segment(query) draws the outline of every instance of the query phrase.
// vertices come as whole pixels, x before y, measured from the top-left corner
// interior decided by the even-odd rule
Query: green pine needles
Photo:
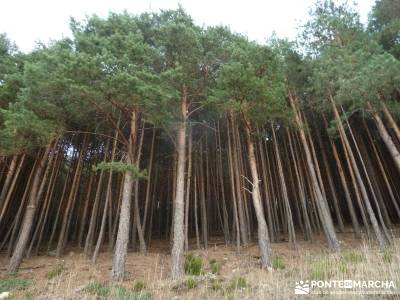
[[[102,170],[106,170],[111,171],[117,173],[125,173],[129,172],[134,178],[139,179],[147,179],[147,171],[145,170],[141,170],[135,166],[131,164],[127,164],[122,162],[101,162],[93,167],[94,172],[95,171]]]

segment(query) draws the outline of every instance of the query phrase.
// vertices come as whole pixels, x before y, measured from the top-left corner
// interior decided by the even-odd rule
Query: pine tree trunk
[[[298,160],[295,154],[293,147],[292,137],[289,133],[289,130],[288,132],[289,145],[290,149],[291,155],[294,161],[293,163],[294,167],[296,180],[299,192],[300,199],[302,212],[303,217],[305,226],[305,240],[312,240],[312,230],[309,215],[308,215],[306,199],[305,194],[304,187],[301,181],[301,179],[298,164]]]
[[[397,124],[392,115],[388,109],[385,103],[384,104],[384,100],[382,100],[381,104],[382,102],[383,111],[386,117],[389,122],[390,125],[394,131],[399,142],[400,142],[400,130]]]
[[[190,128],[189,133],[189,137],[188,154],[188,167],[187,176],[186,193],[185,214],[185,249],[188,250],[189,248],[189,214],[190,194],[191,181],[192,169],[192,131]]]
[[[23,164],[25,160],[25,154],[23,154],[21,158],[17,168],[11,182],[9,186],[10,187],[5,190],[7,191],[5,194],[3,203],[0,203],[2,208],[0,215],[0,224],[1,224],[5,215],[8,205],[10,201],[20,173],[22,169]]]
[[[64,182],[63,188],[59,202],[59,204],[57,210],[56,215],[52,228],[50,237],[48,243],[47,251],[50,252],[51,246],[52,248],[53,239],[54,239],[58,223],[58,221],[60,217],[61,211],[65,197],[70,175],[71,167],[71,165],[70,165],[68,170],[67,175]]]
[[[35,176],[33,180],[28,202],[26,209],[17,243],[15,247],[14,252],[11,258],[7,267],[7,272],[12,273],[17,271],[22,261],[31,232],[36,211],[38,198],[37,199],[38,192],[40,185],[42,174],[43,173],[50,149],[50,147],[47,147],[41,157],[37,167]]]
[[[334,251],[339,250],[340,246],[335,231],[331,216],[326,201],[323,197],[316,173],[315,168],[305,134],[302,122],[298,113],[293,95],[289,94],[289,98],[295,114],[296,123],[298,124],[300,132],[300,136],[304,151],[305,151],[308,169],[310,174],[313,190],[315,194],[315,198],[320,218],[325,235],[328,241],[329,248]]]
[[[208,247],[208,233],[207,216],[206,197],[205,184],[205,180],[203,162],[203,145],[201,142],[200,147],[200,168],[199,177],[200,185],[199,183],[200,193],[200,204],[201,228],[203,243],[205,249],[209,248]]]
[[[400,218],[400,208],[398,204],[392,188],[389,182],[385,169],[383,165],[382,160],[379,154],[376,146],[374,143],[373,139],[372,139],[370,131],[366,124],[365,120],[363,120],[364,128],[365,128],[371,144],[373,148],[375,156],[376,156],[379,168],[383,177],[387,190],[388,188],[390,198],[394,207],[395,207],[396,213],[398,218]]]
[[[5,198],[8,191],[8,189],[12,181],[13,176],[16,169],[18,156],[16,154],[12,159],[10,163],[6,177],[6,178],[1,189],[0,200],[0,207],[3,207],[3,202]]]
[[[230,238],[229,221],[226,202],[225,195],[224,183],[223,178],[222,154],[222,148],[220,130],[219,122],[218,121],[216,136],[217,134],[216,140],[217,138],[217,149],[218,153],[217,158],[217,170],[219,182],[219,186],[221,190],[222,204],[223,215],[223,219],[224,235],[226,244],[230,243]]]
[[[386,242],[379,227],[375,214],[370,203],[369,197],[364,184],[360,173],[353,153],[351,147],[344,130],[343,125],[338,112],[335,104],[331,96],[330,99],[333,109],[336,121],[338,122],[340,134],[348,155],[361,191],[367,211],[373,228],[377,239],[381,247],[383,248],[386,246]]]
[[[113,175],[111,170],[110,169],[107,185],[106,195],[105,200],[99,233],[94,252],[93,253],[92,259],[92,263],[95,263],[101,246],[103,242],[105,229],[106,225],[106,219],[107,213],[109,206],[110,201],[111,203],[111,193],[112,177]],[[114,162],[117,143],[118,135],[118,131],[116,131],[115,134],[113,142],[111,158],[111,162]],[[118,123],[119,125],[119,120]]]
[[[314,122],[317,138],[320,149],[322,156],[324,166],[325,164],[326,175],[331,193],[333,201],[333,204],[337,219],[338,226],[340,232],[344,232],[344,224],[342,215],[340,210],[338,196],[337,198],[335,187],[333,182],[332,175],[323,143],[321,135],[318,129],[317,124]]]
[[[81,220],[79,232],[78,237],[78,247],[82,247],[83,240],[83,236],[86,226],[88,205],[89,205],[90,198],[93,182],[94,176],[94,172],[90,172],[90,177],[88,183],[88,185],[86,191],[86,196],[84,202],[84,208],[83,212],[81,216]]]
[[[255,153],[254,144],[251,137],[251,125],[249,121],[244,116],[246,138],[247,140],[248,156],[252,178],[252,195],[253,203],[256,215],[258,228],[258,240],[261,256],[262,267],[270,271],[272,270],[272,256],[267,226],[264,214],[259,187],[260,180],[258,174]]]
[[[140,215],[139,200],[139,179],[135,179],[134,202],[134,214],[132,236],[132,243],[134,250],[136,247],[136,233],[138,234],[139,242],[139,249],[142,254],[146,254],[146,244],[144,239],[144,235],[142,227]],[[144,127],[145,125],[144,122],[141,131],[139,143],[137,151],[136,160],[136,165],[140,170],[140,165],[144,136]]]
[[[240,177],[239,164],[238,154],[237,147],[238,149],[237,132],[237,127],[234,121],[235,121],[233,116],[231,113],[230,120],[232,125],[231,127],[232,131],[230,132],[232,136],[232,149],[233,159],[233,171],[234,171],[233,175],[235,179],[236,197],[237,208],[240,225],[239,224],[240,235],[244,246],[248,245],[248,236],[247,223],[245,218],[245,214],[244,210],[242,190],[241,185],[242,187],[242,181]]]
[[[375,203],[376,211],[376,212],[381,223],[381,226],[386,236],[385,245],[382,244],[381,237],[377,237],[380,243],[381,247],[382,247],[386,246],[386,242],[390,242],[391,241],[391,237],[384,222],[378,202],[376,194],[371,182],[370,177],[370,176],[367,171],[366,168],[363,157],[362,157],[360,152],[359,147],[355,139],[352,128],[351,127],[347,117],[343,109],[343,107],[341,107],[343,114],[344,114],[348,129],[353,142],[357,153],[360,160],[362,169],[364,172],[365,177],[367,181],[367,183],[370,189],[370,193]],[[367,207],[370,205],[368,200]]]
[[[129,238],[132,191],[133,179],[132,175],[129,171],[124,174],[124,179],[122,196],[117,237],[114,252],[113,259],[112,272],[111,276],[113,281],[120,281],[124,279],[125,273],[125,265],[127,254]],[[136,143],[138,115],[138,111],[134,110],[131,116],[131,128],[127,147],[127,151],[125,161],[128,164],[134,164],[134,147]]]
[[[234,224],[233,228],[236,234],[236,252],[239,253],[240,249],[240,228],[238,213],[238,209],[236,196],[235,185],[235,179],[233,154],[232,153],[234,150],[232,145],[232,141],[230,137],[231,134],[230,129],[229,120],[228,118],[227,127],[228,151],[229,170],[230,172],[229,174],[231,190],[233,207],[233,214]]]
[[[63,220],[58,241],[56,251],[56,257],[61,257],[65,243],[68,237],[69,225],[71,216],[75,202],[77,192],[79,187],[78,187],[82,170],[82,165],[84,156],[86,141],[86,135],[85,137],[82,148],[80,151],[71,188],[70,193],[68,198],[67,207],[65,208]]]
[[[153,162],[154,152],[155,140],[156,130],[157,129],[153,128],[152,140],[151,145],[150,156],[148,170],[149,173],[147,182],[146,191],[145,205],[143,221],[143,232],[145,235],[146,231],[147,218],[148,212],[148,208],[150,200],[152,196],[150,193],[153,184],[154,186],[156,182],[153,183],[152,178]],[[158,175],[156,171],[156,176]]]
[[[197,249],[200,249],[200,240],[199,233],[198,218],[198,214],[197,195],[197,185],[198,179],[197,181],[198,176],[197,173],[198,173],[196,168],[194,184],[194,215],[196,240]]]
[[[282,163],[278,147],[278,142],[276,138],[275,129],[272,123],[271,124],[271,129],[273,134],[273,138],[278,170],[284,202],[284,208],[286,216],[287,229],[290,243],[294,243],[296,242],[294,225],[293,220],[291,209],[289,202],[289,200],[287,188],[284,176],[283,171]]]
[[[185,86],[183,86],[182,95],[181,112],[182,110],[182,120],[177,131],[177,137],[176,141],[178,161],[177,165],[176,188],[173,213],[173,240],[172,253],[171,274],[174,279],[180,278],[183,274],[184,252],[184,204],[185,182],[185,165],[186,143],[186,133],[187,103],[187,91]]]
[[[371,111],[376,122],[377,127],[380,135],[385,144],[389,151],[392,157],[399,172],[400,172],[400,154],[386,128],[383,123],[381,118],[377,112],[373,109],[370,103],[368,103],[368,107]]]
[[[26,253],[27,258],[31,257],[31,252],[37,236],[39,233],[44,216],[48,209],[49,195],[48,195],[53,185],[53,179],[55,178],[55,174],[57,170],[56,164],[58,159],[58,154],[55,156],[53,152],[50,157],[46,167],[38,194],[38,207],[40,214],[38,220],[35,222],[36,224],[35,228],[30,244]],[[44,191],[44,187],[47,182],[49,175],[50,175],[50,179],[47,188],[44,204],[40,206],[41,199]],[[50,173],[50,169],[52,169],[51,174]],[[54,144],[57,145],[57,143]]]
[[[29,175],[20,204],[18,210],[14,219],[12,231],[7,251],[7,257],[11,257],[13,251],[15,238],[19,234],[20,228],[19,224],[20,224],[21,215],[24,216],[23,214],[23,210],[25,206],[26,201],[28,201],[30,192],[32,187],[32,183],[35,177],[36,173],[37,165],[38,165],[40,161],[37,157],[29,173]]]
[[[93,245],[95,230],[100,202],[102,189],[102,185],[104,177],[104,169],[101,169],[100,172],[95,195],[94,203],[92,208],[92,212],[89,224],[89,226],[85,242],[84,251],[85,255],[89,256],[91,254]],[[106,149],[104,153],[104,157],[103,161],[106,162],[110,140],[108,138],[107,142]]]

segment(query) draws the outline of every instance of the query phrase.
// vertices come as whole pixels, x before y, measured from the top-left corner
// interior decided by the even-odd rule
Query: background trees
[[[272,51],[266,47],[262,47],[246,41],[242,39],[241,43],[232,46],[231,60],[225,63],[218,72],[217,84],[214,93],[214,100],[218,105],[224,109],[231,118],[238,119],[242,122],[247,143],[248,158],[250,167],[252,180],[247,179],[251,185],[251,192],[257,220],[258,234],[258,239],[262,260],[262,267],[272,269],[270,242],[269,243],[268,231],[263,208],[260,189],[260,180],[257,168],[255,148],[253,140],[257,126],[270,122],[281,117],[286,113],[286,103],[284,95],[283,79],[277,61]]]
[[[182,277],[185,250],[220,242],[217,236],[223,236],[223,244],[235,244],[238,253],[242,246],[257,238],[260,247],[261,266],[271,269],[271,242],[282,240],[295,244],[299,238],[312,241],[322,231],[331,250],[340,250],[340,243],[336,233],[351,224],[356,238],[366,235],[385,247],[391,242],[393,225],[400,219],[399,161],[400,133],[398,126],[400,68],[393,35],[388,43],[386,29],[392,34],[397,21],[395,11],[387,11],[388,1],[377,1],[368,29],[364,28],[353,8],[328,1],[318,1],[298,43],[276,40],[260,45],[223,27],[198,27],[183,9],[137,15],[111,14],[105,19],[94,16],[82,21],[71,20],[72,38],[41,46],[29,54],[21,55],[4,35],[0,37],[0,187],[0,249],[6,250],[11,259],[7,270],[16,271],[24,256],[47,252],[61,257],[68,246],[77,245],[95,263],[99,251],[113,251],[112,279],[123,280],[125,273],[125,262],[128,250],[145,252],[154,239],[171,241],[171,273],[174,278]]]

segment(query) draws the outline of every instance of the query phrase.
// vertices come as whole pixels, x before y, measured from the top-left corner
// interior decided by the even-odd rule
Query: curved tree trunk
[[[251,137],[251,125],[248,119],[244,116],[246,138],[247,140],[248,156],[252,178],[252,195],[253,203],[256,215],[258,228],[258,242],[260,247],[262,267],[268,270],[272,270],[272,256],[268,232],[268,228],[266,222],[262,204],[261,200],[261,196],[259,186],[260,181],[257,168],[255,153],[254,144]]]

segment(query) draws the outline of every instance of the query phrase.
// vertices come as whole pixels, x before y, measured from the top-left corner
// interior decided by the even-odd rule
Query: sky
[[[193,18],[198,25],[227,25],[235,32],[246,34],[250,39],[263,42],[275,32],[279,37],[292,39],[296,37],[298,26],[307,20],[309,10],[315,0],[34,0],[10,0],[3,3],[0,12],[0,33],[6,33],[9,39],[15,42],[21,51],[27,52],[33,49],[38,41],[46,43],[52,40],[70,36],[69,23],[70,16],[80,20],[89,15],[95,14],[102,17],[106,17],[110,11],[119,12],[126,10],[130,13],[135,14],[147,11],[157,11],[161,9],[176,9],[180,3],[183,7]],[[362,21],[366,22],[368,14],[375,0],[359,0],[358,8]]]

